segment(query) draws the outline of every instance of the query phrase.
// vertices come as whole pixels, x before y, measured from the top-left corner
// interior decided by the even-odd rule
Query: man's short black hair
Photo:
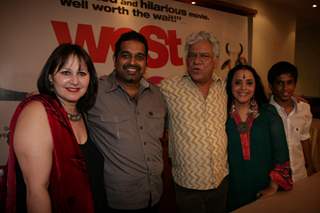
[[[146,38],[141,34],[135,31],[128,31],[130,32],[123,33],[117,41],[115,45],[114,59],[115,58],[117,58],[121,50],[121,44],[126,41],[134,40],[143,43],[143,44],[145,48],[145,54],[147,57],[148,51],[148,46]]]
[[[290,74],[294,79],[294,80],[296,84],[298,77],[298,72],[296,66],[286,61],[280,61],[272,66],[268,72],[268,80],[269,84],[273,84],[277,77],[283,74]]]

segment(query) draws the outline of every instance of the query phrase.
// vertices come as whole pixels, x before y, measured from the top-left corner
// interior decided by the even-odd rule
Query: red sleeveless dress
[[[80,151],[80,149],[73,133],[71,125],[67,117],[67,113],[57,99],[44,95],[35,95],[26,99],[17,107],[10,124],[10,140],[9,149],[7,195],[6,209],[8,213],[12,213],[16,212],[16,170],[17,160],[14,151],[13,143],[14,139],[13,137],[17,120],[21,112],[27,104],[33,101],[40,101],[44,106],[46,110],[51,130],[53,141],[52,165],[48,189],[51,201],[52,211],[61,213],[80,212],[90,213],[94,211],[93,199],[84,158]]]

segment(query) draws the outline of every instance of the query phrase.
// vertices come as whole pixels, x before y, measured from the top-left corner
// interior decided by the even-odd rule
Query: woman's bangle
[[[271,180],[270,187],[276,190],[277,191],[279,186],[278,185],[278,184],[272,181]]]

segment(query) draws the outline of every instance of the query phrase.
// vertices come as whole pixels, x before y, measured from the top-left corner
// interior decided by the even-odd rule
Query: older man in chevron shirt
[[[214,72],[219,56],[219,42],[208,32],[202,31],[189,35],[186,40],[185,49],[187,53],[186,59],[187,71],[183,76],[177,76],[170,79],[163,80],[161,84],[161,90],[165,97],[167,103],[169,114],[169,152],[172,162],[172,171],[175,187],[177,204],[179,212],[194,212],[198,213],[213,212],[225,212],[228,184],[227,177],[228,173],[227,154],[227,136],[225,130],[225,124],[227,116],[227,97],[225,89],[225,81]]]

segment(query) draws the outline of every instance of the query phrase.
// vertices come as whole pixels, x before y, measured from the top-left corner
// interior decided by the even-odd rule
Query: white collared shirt
[[[275,96],[271,96],[270,103],[275,106],[281,118],[282,118],[286,134],[289,152],[290,154],[290,164],[292,171],[293,181],[295,182],[308,176],[305,167],[305,161],[302,147],[301,142],[310,138],[310,127],[312,120],[312,116],[309,104],[302,102],[298,103],[296,99],[292,97],[292,99],[294,104],[294,108],[288,115],[283,108],[279,104],[275,102],[274,97]]]

